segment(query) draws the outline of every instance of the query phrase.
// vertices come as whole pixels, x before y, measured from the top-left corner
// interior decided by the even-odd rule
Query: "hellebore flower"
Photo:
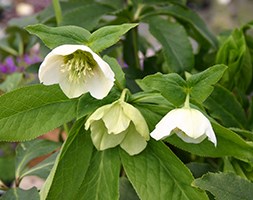
[[[123,149],[130,155],[135,155],[139,153],[144,150],[146,146],[149,139],[149,132],[148,127],[144,118],[139,111],[133,106],[125,102],[121,98],[111,104],[103,106],[97,109],[88,119],[85,124],[85,128],[86,130],[90,128],[91,132],[91,136],[93,143],[98,150],[103,150],[114,147],[118,145]]]
[[[109,65],[101,58],[88,47],[84,45],[61,45],[52,50],[45,58],[40,67],[39,72],[39,78],[42,83],[46,85],[58,84],[62,90],[69,98],[73,98],[78,97],[85,93],[89,92],[93,97],[97,99],[101,99],[105,97],[109,92],[113,86],[114,82],[114,74]]]
[[[215,134],[213,130],[210,122],[201,112],[196,109],[190,108],[189,103],[189,95],[187,98],[184,107],[172,110],[163,117],[161,121],[157,124],[155,128],[151,133],[151,137],[157,140],[163,139],[169,136],[174,132],[184,141],[188,143],[199,143],[203,141],[207,137],[216,146],[217,143]]]

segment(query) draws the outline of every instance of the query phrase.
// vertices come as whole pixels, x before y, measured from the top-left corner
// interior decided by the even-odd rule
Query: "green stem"
[[[126,88],[124,88],[121,94],[119,101],[125,101],[126,95],[128,92],[129,94],[129,90]]]
[[[136,26],[135,28],[131,30],[132,37],[133,53],[134,57],[133,57],[135,61],[135,65],[136,69],[139,69],[140,71],[141,68],[139,59],[138,50],[139,52],[138,47],[138,29]]]
[[[56,18],[57,25],[59,26],[60,22],[61,24],[62,18],[62,13],[60,4],[59,0],[52,0],[53,5]]]
[[[189,97],[191,95],[187,94],[186,99],[184,103],[184,107],[186,108],[190,108]]]

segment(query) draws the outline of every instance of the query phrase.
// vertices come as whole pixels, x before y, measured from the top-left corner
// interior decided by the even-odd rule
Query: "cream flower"
[[[84,45],[61,45],[52,50],[45,58],[40,67],[39,72],[39,81],[46,85],[58,84],[62,90],[69,98],[73,98],[78,97],[83,94],[89,92],[94,98],[101,99],[105,97],[109,92],[113,86],[114,82],[114,74],[109,65],[101,58],[88,47]]]
[[[87,131],[90,127],[91,132],[91,136],[93,143],[98,150],[103,150],[114,147],[120,145],[128,154],[133,155],[137,154],[144,150],[147,144],[146,140],[149,140],[149,132],[148,127],[145,120],[141,114],[136,108],[120,99],[111,104],[103,106],[97,109],[88,119],[85,124],[85,128]]]
[[[199,143],[203,141],[207,137],[216,146],[217,143],[215,134],[213,130],[210,122],[201,112],[196,109],[190,108],[188,100],[187,99],[184,108],[173,109],[163,117],[161,121],[157,124],[155,128],[151,133],[151,137],[157,140],[163,139],[169,136],[174,132],[184,141],[188,143]]]

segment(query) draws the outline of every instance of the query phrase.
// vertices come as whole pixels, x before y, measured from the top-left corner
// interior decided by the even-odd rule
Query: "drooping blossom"
[[[174,133],[178,135],[182,140],[188,143],[199,143],[203,141],[207,137],[216,147],[217,143],[215,134],[213,130],[210,122],[207,117],[198,110],[190,107],[189,102],[189,96],[187,96],[186,101],[184,107],[180,108],[174,109],[167,113],[156,126],[154,130],[151,133],[151,137],[157,140],[163,139],[169,136]]]
[[[138,109],[126,102],[121,98],[111,104],[103,106],[97,109],[88,119],[85,124],[85,128],[87,131],[90,127],[91,132],[91,136],[93,143],[98,150],[103,150],[114,147],[118,145],[123,149],[130,155],[135,155],[139,153],[144,150],[146,146],[149,139],[149,132],[148,127],[144,118]]]

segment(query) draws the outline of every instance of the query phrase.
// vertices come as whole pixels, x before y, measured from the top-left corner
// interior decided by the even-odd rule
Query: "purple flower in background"
[[[9,74],[14,73],[17,69],[17,67],[12,57],[10,56],[8,57],[7,57],[3,63],[0,63],[0,72],[7,74]]]
[[[27,54],[25,54],[23,58],[23,60],[27,65],[31,65],[37,63],[41,61],[41,58],[38,56],[37,55],[31,56]]]

